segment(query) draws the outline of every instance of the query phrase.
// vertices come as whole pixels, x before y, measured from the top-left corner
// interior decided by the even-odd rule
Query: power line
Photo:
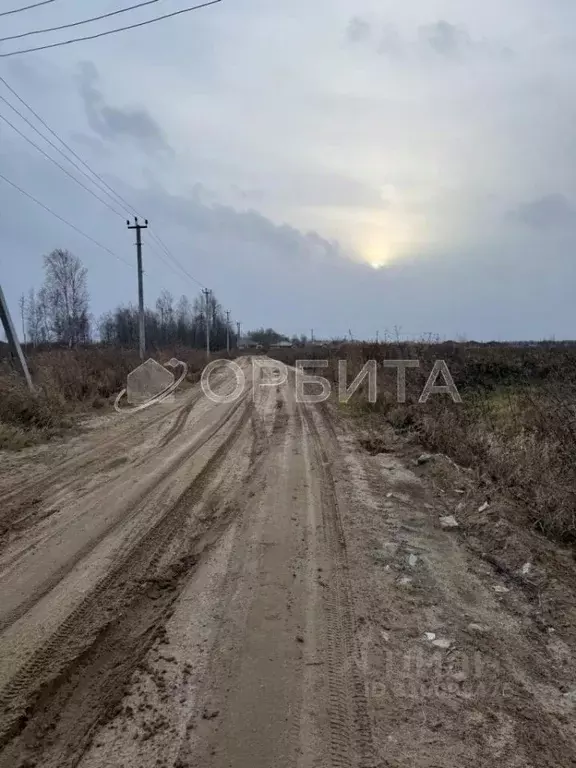
[[[127,201],[118,193],[100,176],[63,140],[29,104],[12,88],[1,75],[0,80],[11,93],[17,98],[20,103],[24,105],[45,128],[96,178],[105,188],[109,190],[108,195],[112,194],[123,208],[125,211],[139,215]]]
[[[49,160],[70,178],[105,206],[116,215],[123,219],[122,213],[121,214],[113,208],[104,200],[98,196],[95,192],[85,185],[79,180],[57,161],[53,158],[21,131],[3,115],[0,113],[0,119],[5,122],[24,139],[42,154],[45,158]]]
[[[91,183],[94,184],[94,180],[74,161],[69,158],[61,149],[48,138],[24,115],[3,96],[0,93],[0,100],[7,104],[20,118],[45,141],[56,151],[80,173]],[[116,205],[116,202],[105,190],[101,190],[111,198]],[[117,215],[121,215],[116,211],[109,206]],[[105,201],[100,198],[97,198],[106,205]],[[1,116],[0,114],[0,119],[5,119]]]
[[[178,259],[174,256],[170,250],[163,242],[157,234],[151,232],[151,234],[155,240],[163,250],[166,255],[172,260],[186,277],[190,280],[195,283],[202,288],[207,288],[204,284],[197,279],[192,276],[183,266]]]
[[[1,75],[0,81],[20,103],[24,105],[49,133],[63,145],[73,156],[80,163],[97,179],[101,187],[92,179],[72,160],[68,157],[45,136],[18,110],[0,94],[0,99],[4,101],[31,127],[46,141],[103,193],[111,199],[115,205],[119,204],[122,209],[141,218],[145,218],[112,187],[84,160],[50,127],[47,123],[8,83]],[[150,237],[163,252],[172,260],[183,275],[202,288],[205,288],[204,284],[192,276],[185,268],[156,233],[149,230]],[[26,137],[18,131],[21,135],[41,152],[94,196],[101,202],[107,206],[107,203],[87,188],[61,166]],[[148,246],[157,257],[170,269],[174,272],[174,266],[165,259],[162,254],[149,243]],[[108,206],[115,214],[122,216],[115,210]]]
[[[159,16],[142,22],[91,35],[51,44],[0,54],[0,58],[50,49],[83,41],[93,40],[98,38],[125,31],[141,27],[183,14],[187,13],[220,3],[223,0],[210,0],[207,2]]]
[[[104,245],[99,242],[70,222],[55,212],[16,184],[0,173],[0,178],[19,192],[26,197],[31,200],[46,211],[81,235],[94,244],[131,268],[133,268],[131,264],[130,264],[117,254]]]
[[[41,0],[41,1],[27,6],[7,11],[1,12],[0,17],[1,17],[18,13],[49,4],[56,0]]]
[[[114,11],[97,16],[75,22],[65,24],[58,26],[34,30],[6,37],[0,38],[0,42],[2,42],[19,39],[29,36],[47,33],[75,27],[101,20],[156,3],[160,0],[147,0],[144,2],[140,2],[134,5]]]

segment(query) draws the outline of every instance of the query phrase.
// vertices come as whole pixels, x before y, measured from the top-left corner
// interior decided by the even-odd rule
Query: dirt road
[[[213,404],[197,388],[136,415],[102,419],[102,424],[64,446],[6,460],[0,487],[4,501],[0,516],[0,767],[27,766],[101,768],[162,766],[216,768],[368,768],[372,766],[569,766],[576,760],[576,732],[570,691],[576,681],[570,646],[558,632],[533,634],[528,602],[520,594],[511,605],[487,565],[437,524],[440,509],[432,491],[393,451],[368,451],[329,408],[296,403],[293,379],[277,387],[270,372],[243,360],[247,385],[242,396],[231,403]],[[231,379],[220,375],[215,389],[228,393]]]

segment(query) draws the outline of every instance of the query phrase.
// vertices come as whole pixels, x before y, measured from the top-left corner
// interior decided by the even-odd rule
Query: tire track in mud
[[[80,457],[76,456],[63,460],[57,464],[55,468],[48,470],[32,481],[27,480],[7,489],[4,495],[5,500],[10,500],[27,491],[35,490],[39,486],[53,485],[61,478],[65,478],[70,472],[77,473],[87,469],[102,460],[102,452],[104,448],[108,452],[119,444],[133,436],[156,425],[163,420],[167,419],[181,408],[181,403],[173,409],[156,415],[143,423],[139,422],[132,428],[122,432],[115,436],[102,439]]]
[[[123,526],[139,513],[140,506],[145,500],[151,489],[147,484],[119,518],[114,521],[97,536],[92,539],[44,582],[41,588],[32,594],[16,608],[0,619],[0,633],[12,625],[25,614],[40,600],[47,594],[64,578],[105,539]],[[156,487],[164,482],[209,442],[230,420],[234,415],[244,404],[249,393],[248,389],[241,398],[204,436],[198,441],[192,444],[191,448],[165,469],[153,482]]]
[[[372,768],[376,763],[365,685],[359,665],[359,655],[355,638],[355,625],[351,592],[346,575],[348,570],[346,542],[341,519],[337,494],[330,468],[331,462],[322,437],[308,408],[299,406],[300,415],[309,432],[318,465],[317,469],[322,487],[322,516],[327,559],[331,564],[331,572],[324,591],[324,604],[326,615],[326,646],[328,677],[328,698],[331,765],[335,768]],[[333,435],[333,429],[331,425],[326,428]]]
[[[184,428],[190,414],[193,409],[202,396],[202,390],[193,396],[188,403],[183,406],[174,423],[162,440],[159,445],[160,449],[164,448],[178,436]]]
[[[39,508],[48,501],[50,495],[55,491],[59,494],[68,491],[81,482],[86,472],[92,469],[104,472],[114,467],[114,462],[118,462],[119,458],[114,456],[115,450],[135,435],[140,436],[167,419],[180,409],[177,422],[185,411],[184,422],[201,395],[197,394],[193,397],[192,402],[155,416],[151,419],[121,433],[105,442],[99,443],[82,456],[66,459],[54,469],[49,470],[32,481],[27,480],[9,489],[3,496],[3,508],[0,514],[0,544],[8,532],[15,530],[24,530],[48,516],[54,511],[48,508],[38,517]],[[168,440],[160,445],[161,449],[177,436],[180,430],[175,430]],[[105,449],[107,461],[102,462],[102,453]]]
[[[96,586],[68,617],[52,637],[11,680],[0,696],[3,718],[0,728],[0,750],[21,737],[19,742],[0,757],[0,766],[9,765],[24,743],[45,747],[46,730],[51,732],[65,709],[78,720],[85,699],[86,728],[75,737],[78,743],[64,747],[54,765],[76,765],[97,723],[120,699],[131,673],[155,640],[169,615],[169,610],[186,580],[190,576],[203,552],[216,542],[233,517],[233,506],[227,504],[222,512],[209,515],[201,528],[162,572],[150,579],[163,555],[182,530],[186,519],[201,499],[231,449],[244,432],[253,411],[249,405],[231,435],[221,444],[195,479],[164,514],[143,536],[138,543]],[[110,617],[110,605],[115,605],[116,614]],[[151,587],[161,592],[150,594]]]

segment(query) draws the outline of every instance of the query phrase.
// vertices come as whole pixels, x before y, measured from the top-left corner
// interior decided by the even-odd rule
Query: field
[[[522,507],[529,523],[548,535],[562,541],[573,542],[576,531],[576,345],[544,344],[530,346],[447,344],[350,344],[336,349],[315,347],[306,349],[274,350],[274,357],[292,365],[298,359],[327,359],[330,365],[315,372],[338,384],[338,360],[346,360],[349,385],[368,360],[377,361],[378,395],[375,403],[369,402],[366,382],[343,408],[360,417],[370,414],[373,430],[389,425],[429,451],[445,454],[458,464],[473,470],[479,481],[488,483]],[[449,394],[433,394],[424,405],[418,402],[436,360],[445,360],[463,403],[454,403]],[[396,369],[383,367],[382,362],[393,360],[421,361],[419,368],[406,369],[406,403],[398,403]],[[441,376],[435,384],[445,384]]]
[[[5,356],[0,361],[0,449],[17,449],[63,435],[75,426],[79,418],[93,412],[104,412],[111,409],[116,395],[125,387],[127,374],[140,363],[137,349],[93,345],[79,349],[51,348],[26,351],[29,367],[37,392],[32,396]],[[188,383],[196,383],[206,360],[205,352],[179,347],[172,347],[149,353],[162,364],[174,356],[188,364]]]

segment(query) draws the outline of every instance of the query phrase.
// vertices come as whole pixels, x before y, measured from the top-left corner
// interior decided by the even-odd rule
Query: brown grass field
[[[367,401],[367,387],[363,385],[343,409],[356,416],[363,417],[370,413],[373,428],[392,427],[429,451],[444,454],[458,464],[472,470],[480,483],[497,490],[521,507],[527,522],[551,538],[572,543],[576,537],[576,344],[540,344],[535,346],[406,343],[402,344],[348,344],[337,349],[321,348],[274,350],[274,357],[292,365],[298,359],[329,359],[329,367],[316,370],[317,374],[338,382],[338,359],[347,359],[348,384],[352,381],[368,359],[378,362],[378,398],[374,404]],[[462,404],[453,403],[449,394],[433,394],[425,405],[417,402],[436,360],[445,360],[462,399]],[[420,360],[420,368],[406,370],[406,403],[397,402],[396,369],[382,367],[383,360]]]

